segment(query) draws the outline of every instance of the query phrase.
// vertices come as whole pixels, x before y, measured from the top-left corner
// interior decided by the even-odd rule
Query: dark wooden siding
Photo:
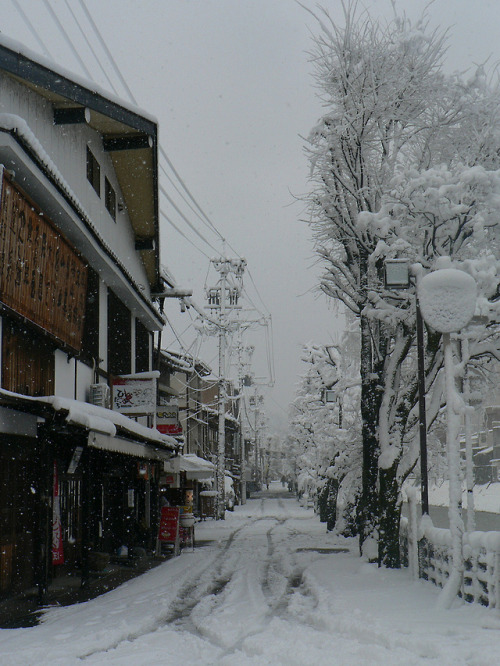
[[[2,388],[18,393],[33,396],[54,395],[54,347],[27,327],[4,318],[3,322],[2,349]]]
[[[12,590],[19,590],[33,585],[33,557],[36,505],[36,498],[32,490],[34,484],[36,463],[32,455],[32,443],[18,444],[2,435],[0,451],[0,596]]]
[[[87,279],[87,267],[71,246],[22,191],[4,172],[2,186],[2,196],[0,212],[0,300],[7,306],[47,331],[77,351],[81,348],[85,311]]]

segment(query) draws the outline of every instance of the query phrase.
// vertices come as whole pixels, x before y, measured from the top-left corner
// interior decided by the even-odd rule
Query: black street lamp
[[[428,482],[427,439],[425,388],[424,340],[423,321],[417,295],[416,297],[416,334],[417,356],[418,400],[419,422],[420,460],[421,484],[421,507],[422,515],[429,515]],[[385,287],[392,289],[404,289],[410,287],[411,281],[409,263],[407,259],[386,259],[385,264]]]

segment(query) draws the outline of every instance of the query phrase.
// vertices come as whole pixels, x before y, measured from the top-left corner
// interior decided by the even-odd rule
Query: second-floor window
[[[105,204],[106,208],[114,221],[116,221],[116,195],[114,190],[112,186],[107,177],[105,179]]]
[[[101,192],[100,171],[100,166],[97,160],[88,146],[87,147],[87,178],[90,183],[98,195],[99,197]]]

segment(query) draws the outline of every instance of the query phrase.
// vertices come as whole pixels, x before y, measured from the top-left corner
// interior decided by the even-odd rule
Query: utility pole
[[[237,348],[238,360],[237,364],[238,368],[238,415],[240,439],[240,446],[239,450],[240,458],[240,482],[241,504],[246,504],[246,476],[247,472],[246,467],[246,450],[245,429],[243,416],[243,412],[245,397],[244,388],[252,385],[252,378],[249,372],[252,357],[254,350],[254,346],[243,346],[242,338],[241,334],[242,330],[241,325],[238,330],[238,339]]]
[[[243,259],[228,259],[224,257],[210,260],[219,274],[219,279],[216,286],[207,289],[208,303],[208,308],[217,312],[217,318],[219,357],[218,406],[218,440],[216,462],[216,519],[225,519],[225,420],[227,396],[226,385],[227,381],[226,374],[226,336],[231,323],[228,315],[231,311],[239,308],[238,302],[242,287],[242,276],[247,262]]]

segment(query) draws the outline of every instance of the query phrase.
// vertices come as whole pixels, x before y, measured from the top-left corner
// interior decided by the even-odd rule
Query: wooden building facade
[[[79,570],[85,585],[93,552],[113,553],[119,546],[147,545],[155,528],[159,479],[165,461],[178,452],[179,443],[153,429],[147,416],[133,420],[111,410],[108,395],[114,376],[152,371],[155,335],[165,324],[155,296],[163,289],[159,266],[159,242],[156,121],[143,113],[54,69],[8,38],[0,36],[0,571],[0,598],[36,586],[42,601],[54,576],[63,568]]]

